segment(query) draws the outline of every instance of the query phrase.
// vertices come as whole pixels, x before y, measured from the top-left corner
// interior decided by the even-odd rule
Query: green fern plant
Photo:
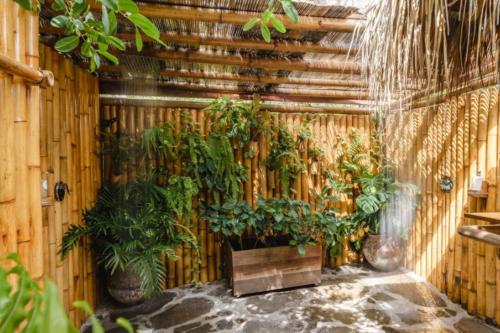
[[[175,249],[182,244],[187,244],[198,250],[196,239],[189,230],[177,222],[181,214],[185,214],[190,208],[185,206],[181,207],[167,201],[171,198],[166,195],[162,189],[157,186],[154,177],[150,177],[123,184],[105,184],[100,191],[95,206],[91,209],[84,212],[85,225],[71,225],[63,238],[61,250],[63,258],[75,247],[80,239],[87,236],[92,240],[92,247],[99,262],[109,274],[113,274],[117,269],[131,268],[140,278],[142,287],[148,296],[161,289],[161,284],[165,277],[165,266],[162,256],[176,260]],[[180,179],[181,185],[184,186],[184,179]]]

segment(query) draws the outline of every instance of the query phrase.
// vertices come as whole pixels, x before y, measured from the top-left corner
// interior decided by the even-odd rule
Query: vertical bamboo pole
[[[488,183],[488,196],[486,206],[486,211],[494,212],[496,208],[497,174],[497,168],[498,150],[497,146],[498,130],[498,90],[494,88],[487,90],[489,96],[487,128],[486,155],[485,178]],[[485,245],[485,314],[487,318],[494,319],[496,316],[496,265],[496,248],[490,245]]]
[[[463,128],[463,164],[464,168],[463,177],[463,211],[464,213],[469,210],[468,201],[468,195],[470,168],[470,161],[469,157],[470,151],[470,95],[463,94],[464,103],[463,112],[464,113]],[[460,297],[462,306],[467,307],[468,301],[469,271],[469,255],[471,251],[471,243],[466,237],[460,237],[462,244],[462,252],[461,259],[462,265],[461,280],[461,288]],[[468,225],[468,219],[463,218],[462,222],[464,225]]]
[[[478,171],[479,169],[484,177],[486,174],[486,156],[487,150],[486,151],[487,138],[489,97],[489,95],[487,90],[480,90],[479,108],[478,131]],[[477,273],[477,314],[482,317],[486,315],[486,284],[485,277],[486,279],[485,263],[486,265],[485,256],[485,246],[483,243],[479,243],[476,248],[477,250],[477,263],[476,267]],[[482,204],[481,208],[484,208]]]
[[[200,272],[200,280],[203,284],[209,280],[208,274],[208,270],[207,243],[207,221],[203,219],[200,223],[200,255],[201,259]],[[200,111],[198,117],[198,121],[200,129],[201,135],[204,136],[206,135],[206,124],[205,111]],[[201,200],[205,201],[208,198],[205,192],[200,193]],[[249,177],[248,183],[251,183],[251,179]]]

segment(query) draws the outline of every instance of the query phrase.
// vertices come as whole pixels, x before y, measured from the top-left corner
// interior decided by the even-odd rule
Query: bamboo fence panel
[[[447,97],[442,103],[392,114],[386,120],[387,155],[395,158],[398,175],[407,175],[404,180],[417,184],[421,191],[421,199],[416,209],[413,236],[409,237],[408,252],[414,254],[407,258],[406,265],[431,282],[455,302],[460,303],[471,313],[496,323],[500,321],[500,263],[494,247],[459,236],[456,231],[461,225],[479,224],[483,222],[463,218],[465,212],[500,211],[500,196],[497,190],[500,140],[498,128],[500,124],[498,95],[499,87],[490,87]],[[467,195],[472,178],[480,171],[488,185],[488,196],[485,200]],[[450,176],[454,183],[453,189],[448,193],[441,192],[439,182],[442,176]],[[415,159],[411,169],[411,158]],[[411,135],[415,129],[418,135]]]
[[[50,70],[56,75],[54,87],[43,90],[41,95],[40,120],[40,158],[42,162],[41,178],[46,184],[47,191],[44,195],[42,208],[43,220],[43,238],[45,261],[43,273],[55,281],[71,318],[76,324],[85,320],[85,315],[72,307],[73,300],[84,299],[91,304],[95,304],[96,286],[94,263],[91,254],[82,243],[63,261],[58,253],[64,233],[71,224],[82,224],[81,211],[94,205],[96,195],[101,183],[100,158],[98,81],[83,70],[75,66],[67,59],[44,46],[40,46],[41,66]],[[56,201],[53,194],[55,184],[58,180],[67,183],[70,191],[63,201]],[[110,117],[116,116],[117,108],[107,107],[106,114]]]
[[[178,261],[168,261],[166,286],[170,288],[181,285],[197,282],[213,281],[222,278],[224,264],[222,247],[220,235],[209,232],[207,222],[196,217],[201,215],[201,205],[195,201],[194,207],[199,209],[196,213],[194,218],[189,221],[191,230],[197,235],[200,248],[200,261],[196,257],[196,253],[188,247],[177,249]],[[333,147],[336,141],[335,136],[340,133],[348,134],[350,128],[366,132],[371,128],[371,121],[368,115],[339,115],[329,113],[325,114],[314,114],[311,124],[312,136],[311,140],[316,146],[324,149],[325,155],[324,160],[312,169],[312,163],[307,163],[305,172],[301,174],[293,185],[295,198],[309,201],[313,199],[309,191],[314,188],[318,190],[325,184],[325,180],[321,173],[328,166],[334,162]],[[182,115],[185,111],[194,122],[198,122],[202,135],[210,132],[208,113],[199,109],[189,109],[169,108],[162,106],[155,106],[150,104],[146,112],[140,111],[141,103],[135,105],[132,101],[124,105],[116,106],[104,104],[101,108],[101,118],[105,120],[115,117],[111,110],[118,110],[117,123],[104,130],[117,136],[123,133],[133,133],[138,136],[144,129],[163,122],[169,122],[175,125],[175,130],[179,132],[183,119]],[[243,197],[251,204],[255,204],[257,195],[261,195],[265,197],[280,195],[280,189],[276,174],[267,171],[262,161],[266,159],[269,151],[269,145],[268,138],[261,136],[258,142],[252,144],[254,156],[250,156],[240,149],[235,150],[236,161],[247,167],[248,181],[243,184]],[[305,121],[306,113],[271,113],[270,116],[288,127],[292,132],[297,133],[299,126]],[[346,250],[339,258],[324,258],[324,263],[330,265],[346,263],[357,259],[347,248],[346,242]],[[180,166],[170,161],[163,161],[169,170],[177,175],[182,173]],[[128,177],[135,177],[138,173],[133,162],[128,164]],[[103,170],[109,170],[110,156],[103,155]],[[199,199],[207,199],[211,202],[211,193],[199,193]],[[339,206],[346,210],[353,204],[344,202]],[[301,153],[303,157],[307,158],[307,146]],[[110,173],[103,173],[104,177],[111,181]]]

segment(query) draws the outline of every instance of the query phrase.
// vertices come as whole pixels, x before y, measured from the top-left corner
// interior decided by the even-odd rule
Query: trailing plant
[[[237,237],[241,248],[243,248],[242,234],[246,230],[252,231],[258,239],[254,246],[261,244],[265,246],[272,246],[276,244],[277,240],[284,237],[288,240],[290,245],[296,247],[300,255],[305,255],[306,246],[320,243],[325,245],[334,256],[339,252],[344,233],[343,226],[337,218],[334,209],[324,203],[328,194],[318,195],[316,202],[312,204],[299,200],[295,200],[288,198],[259,198],[254,209],[246,201],[239,201],[227,202],[223,205],[209,205],[205,215],[213,232],[221,231],[228,238]]]
[[[155,178],[151,177],[122,184],[104,184],[100,191],[95,206],[91,209],[84,212],[85,225],[72,225],[64,235],[61,250],[63,257],[67,255],[77,244],[82,237],[89,236],[92,241],[92,247],[99,263],[103,266],[108,273],[113,274],[117,269],[124,270],[129,267],[137,274],[141,282],[141,288],[149,295],[161,289],[161,284],[165,277],[165,267],[163,257],[175,260],[175,248],[182,244],[187,244],[197,250],[196,239],[189,230],[177,222],[181,214],[186,214],[189,210],[189,204],[185,203],[180,204],[178,199],[167,190],[168,195],[155,184]],[[171,186],[186,186],[184,179],[179,179]],[[172,196],[175,204],[168,202]]]
[[[243,31],[248,31],[252,29],[258,25],[260,29],[263,39],[267,42],[271,42],[271,31],[268,26],[270,25],[277,31],[281,33],[286,33],[287,30],[283,22],[279,18],[274,15],[273,11],[277,1],[275,0],[270,0],[267,7],[265,11],[261,13],[260,17],[256,17],[249,20],[243,27]],[[282,8],[288,17],[290,18],[291,22],[296,23],[298,22],[298,13],[293,3],[293,0],[278,0]]]
[[[261,133],[262,129],[262,122],[259,116],[259,102],[250,103],[240,100],[233,100],[226,97],[223,97],[213,101],[207,109],[212,120],[212,133],[226,136],[234,141],[239,148],[245,148],[250,141],[255,141]]]
[[[69,333],[79,332],[67,316],[64,307],[61,303],[56,286],[49,278],[45,278],[43,291],[39,285],[29,274],[22,265],[17,254],[10,253],[0,257],[0,262],[8,264],[8,268],[4,265],[0,265],[0,333],[7,333],[15,332],[30,333],[48,332]],[[92,332],[100,333],[105,331],[86,301],[74,301],[73,306],[86,312],[90,319],[92,327]],[[131,324],[125,319],[119,316],[115,322],[129,333],[134,333]]]
[[[279,124],[273,128],[273,133],[271,137],[270,150],[268,157],[264,162],[267,168],[271,171],[278,171],[278,178],[282,187],[282,194],[285,196],[289,196],[294,182],[297,178],[299,174],[303,172],[305,168],[298,154],[298,141],[295,140],[289,130],[282,124]]]
[[[228,137],[221,134],[209,134],[204,153],[205,159],[205,163],[201,165],[200,175],[205,179],[209,191],[213,191],[213,196],[216,203],[220,205],[222,198],[222,194],[227,199],[237,200],[241,193],[241,183],[247,180],[247,173],[245,167],[235,162],[233,148]]]
[[[159,157],[160,158],[165,158],[176,159],[177,155],[175,150],[176,144],[176,138],[174,133],[172,124],[168,123],[164,123],[164,124],[147,129],[143,132],[142,137],[140,142],[141,148],[142,153],[151,158]]]
[[[99,6],[100,18],[95,17],[87,0],[54,0],[49,7],[59,15],[52,18],[50,22],[51,26],[64,30],[64,36],[55,43],[54,48],[61,53],[73,52],[79,45],[81,55],[89,60],[91,72],[99,68],[103,58],[117,65],[120,60],[109,50],[113,48],[123,52],[126,48],[126,43],[117,36],[119,16],[131,23],[135,30],[135,43],[137,51],[141,52],[143,44],[142,33],[164,46],[166,45],[161,41],[159,29],[146,17],[140,13],[134,0],[100,0],[95,3]],[[36,10],[40,11],[45,4],[43,0],[15,0],[20,6],[29,11]]]
[[[198,194],[199,190],[195,182],[189,177],[174,175],[169,178],[167,187],[165,188],[158,187],[158,189],[165,199],[168,211],[170,211],[180,218],[189,217],[193,215],[192,206],[192,201],[194,196]]]

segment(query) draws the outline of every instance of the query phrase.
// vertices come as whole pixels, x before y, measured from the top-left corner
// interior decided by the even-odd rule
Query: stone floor
[[[345,266],[337,270],[325,270],[321,286],[301,288],[237,298],[232,297],[231,292],[223,283],[215,283],[197,287],[184,287],[170,290],[146,303],[132,308],[108,308],[98,312],[109,332],[121,332],[113,324],[113,319],[119,316],[130,318],[134,325],[142,332],[157,332],[192,333],[215,332],[271,333],[315,332],[319,333],[370,332],[470,332],[475,333],[500,332],[478,320],[471,317],[458,305],[454,304],[441,294],[432,286],[412,273],[405,272],[385,273],[375,272],[360,266]]]

